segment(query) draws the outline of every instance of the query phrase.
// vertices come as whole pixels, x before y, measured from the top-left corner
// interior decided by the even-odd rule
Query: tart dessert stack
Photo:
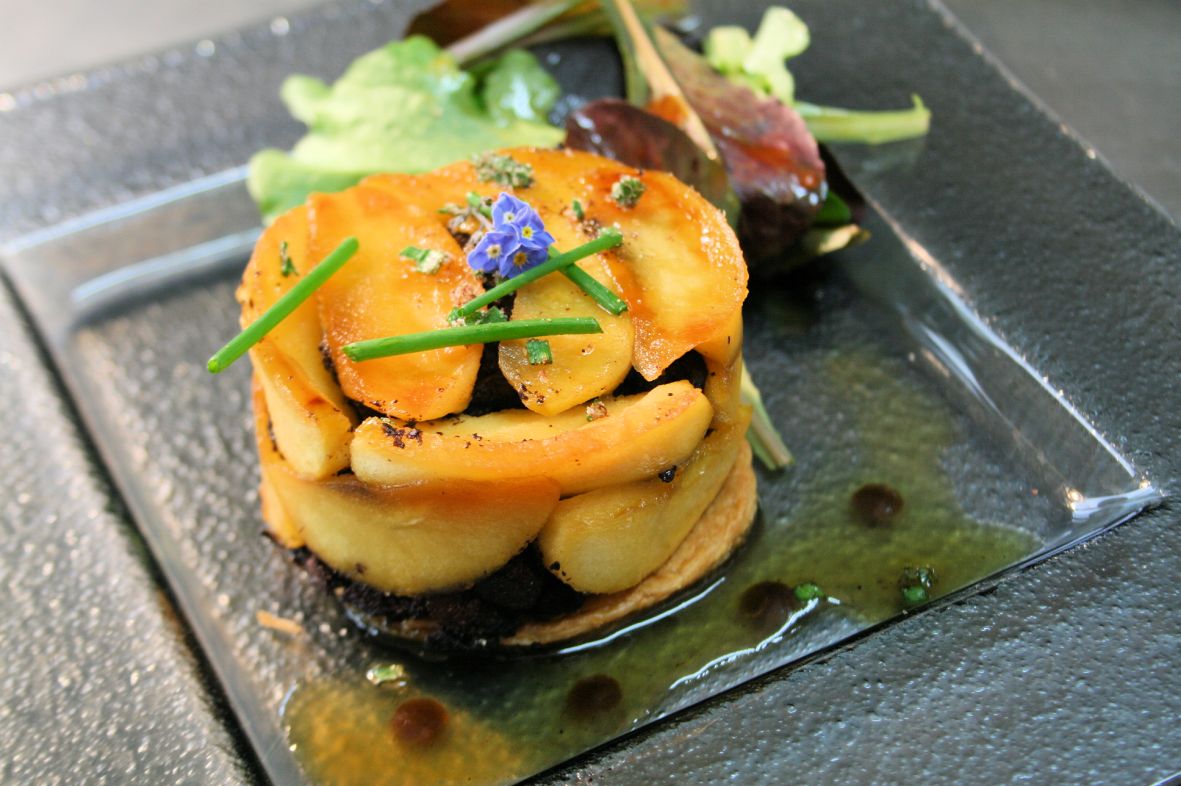
[[[356,255],[251,349],[263,516],[269,534],[395,636],[449,646],[535,646],[587,635],[666,599],[711,572],[742,542],[755,513],[755,482],[745,435],[750,413],[740,401],[742,318],[748,276],[740,248],[723,215],[690,188],[664,172],[640,172],[591,153],[514,148],[500,153],[531,176],[507,183],[467,161],[422,175],[378,175],[339,193],[315,195],[271,224],[257,244],[238,291],[243,326],[251,323],[348,237],[357,238]],[[457,323],[456,311],[499,280],[468,264],[491,203],[507,193],[535,211],[557,250],[577,248],[613,228],[623,234],[619,246],[578,260],[577,267],[627,304],[613,314],[562,271],[536,278],[494,305],[511,322],[591,316],[602,332],[546,336],[544,357],[528,339],[453,346],[357,361],[343,348],[355,342],[449,328]]]

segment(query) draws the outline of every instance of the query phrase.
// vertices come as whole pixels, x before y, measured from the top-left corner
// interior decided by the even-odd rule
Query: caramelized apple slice
[[[502,566],[536,537],[558,501],[558,484],[544,478],[519,479],[494,482],[437,482],[398,487],[373,487],[346,476],[311,482],[295,474],[267,440],[267,409],[260,389],[256,384],[255,411],[267,510],[275,520],[270,526],[290,543],[297,537],[328,565],[345,575],[390,593],[410,595],[465,587]]]
[[[449,311],[483,291],[432,205],[423,205],[415,194],[400,196],[388,190],[359,186],[333,195],[315,194],[309,199],[310,244],[312,257],[318,259],[330,253],[346,236],[357,236],[360,250],[318,292],[320,316],[344,394],[388,415],[409,420],[425,420],[464,410],[470,399],[483,348],[477,345],[453,347],[356,363],[343,356],[341,346],[356,341],[447,327]],[[435,274],[417,272],[413,262],[400,256],[407,245],[443,252],[450,257]]]
[[[506,152],[534,166],[539,182],[553,189],[555,181],[571,184],[571,199],[578,198],[588,219],[583,228],[588,240],[597,225],[617,225],[624,233],[624,244],[606,256],[615,260],[611,268],[628,304],[636,334],[633,365],[646,379],[653,380],[674,360],[701,344],[718,339],[740,318],[740,309],[747,292],[747,270],[739,245],[723,214],[692,189],[666,173],[638,171],[586,153],[518,149]],[[612,186],[624,175],[639,177],[646,190],[633,207],[623,207],[610,198]]]
[[[262,381],[271,417],[274,437],[281,452],[296,472],[308,478],[324,478],[349,465],[348,447],[355,419],[332,375],[325,369],[320,351],[322,332],[314,299],[297,308],[250,351],[252,362]],[[278,218],[263,234],[255,248],[236,296],[242,306],[241,325],[248,325],[291,288],[310,267],[307,251],[307,213],[302,206]],[[284,276],[282,260],[285,256],[295,269]]]
[[[550,419],[531,413],[500,413],[463,419],[462,428],[440,423],[420,423],[415,427],[370,417],[357,428],[352,446],[352,468],[359,478],[368,483],[402,484],[428,480],[495,480],[499,478],[546,477],[559,483],[563,496],[650,477],[686,459],[700,441],[712,417],[712,407],[702,392],[685,381],[664,384],[638,396],[603,400],[609,415],[587,423],[585,414],[575,410]]]
[[[543,415],[553,415],[612,391],[622,382],[631,368],[634,340],[634,332],[629,314],[611,315],[565,276],[556,274],[547,276],[522,288],[517,294],[512,315],[512,320],[590,316],[596,319],[602,328],[603,333],[584,335],[561,335],[548,337],[553,359],[552,364],[530,365],[527,354],[527,342],[523,340],[501,342],[499,352],[499,365],[504,376],[516,390],[527,408]],[[546,225],[566,250],[582,242],[568,227],[561,227],[562,217],[546,217]],[[610,288],[611,279],[606,265],[600,257],[592,256],[577,263],[582,270]]]
[[[734,463],[743,438],[746,423],[737,423],[711,432],[683,467],[679,467],[670,483],[657,479],[606,487],[560,501],[538,539],[544,563],[565,582],[581,592],[596,594],[616,592],[636,585],[666,561],[683,540],[715,497]]]

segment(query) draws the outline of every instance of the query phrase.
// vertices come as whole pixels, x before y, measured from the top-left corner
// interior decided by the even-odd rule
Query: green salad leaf
[[[559,97],[559,87],[531,54],[517,49],[482,67],[479,76],[460,70],[453,58],[425,37],[416,36],[384,46],[357,59],[331,87],[313,76],[290,76],[281,87],[281,98],[294,117],[308,126],[308,132],[290,152],[266,148],[251,159],[247,185],[266,221],[299,204],[313,191],[337,191],[351,186],[367,174],[386,171],[413,173],[427,171],[490,149],[527,145],[549,147],[560,143],[565,133],[543,119]]]

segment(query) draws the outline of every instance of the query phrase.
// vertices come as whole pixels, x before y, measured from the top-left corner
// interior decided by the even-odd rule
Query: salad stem
[[[252,323],[213,355],[206,364],[210,373],[220,373],[244,354],[305,301],[330,277],[340,269],[358,250],[359,244],[355,237],[348,237],[335,249]]]
[[[775,470],[783,469],[794,461],[791,453],[776,430],[764,405],[759,391],[744,364],[741,379],[741,393],[743,401],[753,407],[752,421],[746,434],[753,451],[768,469]]]
[[[545,0],[544,2],[532,3],[488,25],[474,33],[452,44],[446,49],[460,66],[465,65],[478,60],[534,32],[580,4],[583,0]]]
[[[396,355],[420,352],[447,347],[555,335],[602,333],[602,328],[596,319],[588,317],[539,319],[457,326],[430,331],[374,339],[351,343],[343,346],[342,351],[351,360],[358,362]]]
[[[670,101],[675,104],[681,120],[677,123],[699,148],[712,160],[719,160],[719,153],[701,119],[689,104],[678,84],[662,58],[645,25],[630,0],[603,0],[602,7],[614,29],[617,44],[624,61],[628,101],[643,108],[655,101]]]

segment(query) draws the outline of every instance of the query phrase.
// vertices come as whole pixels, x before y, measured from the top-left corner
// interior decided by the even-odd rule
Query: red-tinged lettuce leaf
[[[732,187],[743,205],[738,230],[748,258],[756,259],[780,254],[801,238],[824,201],[827,192],[826,171],[818,146],[799,114],[779,101],[763,99],[747,88],[735,84],[714,71],[702,57],[686,47],[671,34],[657,27],[654,38],[662,55],[690,105],[704,123],[724,159]]]
[[[694,187],[713,204],[734,215],[737,205],[725,168],[719,161],[711,159],[677,126],[645,110],[619,99],[601,99],[584,105],[570,113],[566,122],[567,135],[565,145],[570,148],[595,153],[641,169],[653,169],[669,172],[685,183]]]

